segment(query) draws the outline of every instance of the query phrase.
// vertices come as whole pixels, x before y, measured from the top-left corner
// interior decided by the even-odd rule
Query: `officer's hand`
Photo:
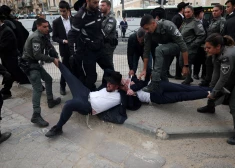
[[[141,80],[143,76],[144,79],[146,76],[146,70],[143,70],[139,76],[138,79]]]
[[[182,69],[182,76],[187,76],[189,73],[189,68],[184,66]]]
[[[132,89],[128,89],[127,94],[127,95],[132,96],[136,96],[136,94]]]
[[[210,92],[207,93],[209,93],[207,97],[207,98],[211,99],[215,99],[214,96],[213,98]]]
[[[59,59],[55,58],[53,62],[58,68],[59,66]]]
[[[68,40],[63,40],[64,45],[65,44],[68,44]]]
[[[129,72],[129,76],[134,76],[134,74],[135,74],[133,70],[130,70]]]

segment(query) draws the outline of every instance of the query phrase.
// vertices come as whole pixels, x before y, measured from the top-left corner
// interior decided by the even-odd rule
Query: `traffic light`
[[[163,5],[167,5],[165,4],[169,1],[165,0],[157,0],[156,2],[160,5],[161,5],[161,1],[163,1]]]

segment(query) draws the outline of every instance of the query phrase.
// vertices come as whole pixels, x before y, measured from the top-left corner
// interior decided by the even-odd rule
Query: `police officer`
[[[84,70],[86,75],[84,81],[82,81],[86,87],[87,87],[92,91],[96,90],[95,83],[97,79],[96,66],[96,61],[102,69],[112,69],[113,66],[102,53],[102,48],[104,43],[104,39],[102,31],[101,32],[102,26],[102,19],[100,11],[98,9],[99,4],[99,0],[87,0],[85,5],[81,8],[75,16],[72,22],[72,28],[68,35],[68,39],[70,51],[71,55],[75,57],[76,62],[81,62],[82,60]],[[78,44],[77,45],[77,50],[76,55],[74,49],[74,43]]]
[[[192,6],[186,6],[184,11],[185,19],[182,25],[179,29],[187,46],[189,54],[189,68],[190,72],[186,77],[185,81],[182,82],[182,84],[190,85],[189,84],[194,81],[193,80],[191,76],[192,72],[192,64],[194,64],[196,57],[195,59],[198,49],[201,45],[205,39],[206,36],[205,31],[201,22],[201,21],[194,18],[193,13],[194,11]],[[182,59],[180,55],[180,60]],[[181,60],[180,63],[182,62]]]
[[[47,37],[46,36],[48,33],[48,23],[45,19],[41,18],[39,18],[36,23],[37,25],[37,30],[30,36],[28,38],[25,44],[22,58],[29,63],[29,70],[26,72],[29,79],[32,85],[33,89],[33,98],[32,96],[33,110],[34,110],[32,118],[31,117],[31,122],[36,124],[42,127],[48,126],[50,124],[42,118],[41,115],[40,101],[41,97],[42,89],[43,91],[41,80],[44,80],[45,82],[47,98],[48,107],[51,108],[55,106],[56,105],[60,104],[61,100],[60,98],[55,99],[54,101],[53,97],[52,88],[52,78],[38,62],[40,59],[40,61],[44,61],[49,63],[54,62],[55,58],[59,55],[56,53],[54,48],[50,48],[53,46],[49,46]],[[47,48],[50,47],[49,54],[51,57],[48,56],[43,54],[45,49]]]
[[[224,29],[224,25],[226,20],[221,16],[223,12],[223,6],[219,4],[218,4],[214,6],[212,12],[213,17],[209,26],[207,30],[207,36],[209,36],[213,33],[222,33]],[[204,80],[198,85],[203,86],[209,86],[209,84],[211,81],[213,70],[213,68],[212,57],[207,56],[205,64],[206,64],[206,75],[205,80]]]
[[[113,65],[113,54],[113,53],[118,43],[116,35],[116,20],[113,13],[110,10],[111,6],[111,2],[108,0],[103,0],[101,1],[100,10],[103,15],[102,24],[102,30],[104,37],[104,47],[102,48],[103,52],[104,55],[106,56],[110,63],[108,63]],[[114,66],[112,68],[112,70],[114,70]]]
[[[169,63],[169,59],[172,57],[181,50],[184,60],[184,65],[183,70],[182,70],[184,75],[188,74],[189,69],[188,68],[188,56],[187,47],[183,39],[181,34],[174,24],[170,21],[162,19],[159,21],[157,23],[151,15],[145,15],[141,20],[141,25],[147,33],[145,36],[144,53],[143,58],[144,56],[144,67],[142,72],[139,77],[146,76],[146,71],[151,48],[151,43],[154,42],[160,44],[162,44],[155,48],[155,61],[152,73],[152,80],[150,84],[146,87],[143,90],[147,92],[151,92],[156,91],[159,89],[159,81],[161,80],[168,81],[167,75],[167,71]]]
[[[205,47],[205,49],[208,54],[208,56],[213,56],[214,70],[212,78],[210,85],[213,89],[211,93],[209,93],[208,98],[207,106],[203,107],[197,109],[198,112],[203,113],[215,113],[215,105],[218,100],[226,91],[227,89],[231,93],[229,98],[229,102],[230,112],[233,116],[234,130],[235,128],[235,87],[234,89],[235,83],[234,77],[235,75],[235,48],[233,39],[229,36],[225,36],[223,37],[219,34],[218,33],[214,33],[209,36],[206,40]],[[234,136],[230,138],[227,142],[230,144],[235,145],[235,134]]]

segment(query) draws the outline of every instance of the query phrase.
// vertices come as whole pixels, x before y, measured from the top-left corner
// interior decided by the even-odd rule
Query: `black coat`
[[[183,18],[182,17],[179,13],[177,14],[172,18],[172,22],[175,24],[178,29],[179,29],[183,22]]]
[[[63,41],[64,40],[68,40],[68,39],[65,28],[63,24],[62,18],[60,17],[56,19],[53,22],[53,33],[52,37],[53,41],[59,43],[59,51],[61,56],[64,57],[69,57],[70,55],[69,48],[68,44],[64,44]],[[72,26],[72,22],[70,18],[70,23]]]
[[[224,25],[224,28],[223,35],[228,35],[232,37],[234,41],[235,39],[235,31],[234,27],[235,21],[235,13],[234,13],[228,17]]]

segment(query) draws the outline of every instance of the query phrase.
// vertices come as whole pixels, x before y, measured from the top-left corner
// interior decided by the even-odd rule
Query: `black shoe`
[[[66,93],[65,88],[60,87],[60,94],[62,95],[66,95]]]
[[[227,140],[227,143],[231,145],[235,145],[235,136],[231,137]]]
[[[207,105],[207,106],[202,107],[197,109],[197,112],[202,113],[211,113],[211,114],[215,113],[215,107],[211,107]]]
[[[194,75],[193,77],[194,79],[199,80],[199,76],[198,75]]]
[[[61,98],[56,98],[55,100],[53,99],[48,100],[48,107],[51,108],[52,108],[57,105],[61,103]]]
[[[172,76],[168,71],[167,77],[170,78],[174,78],[174,76]]]
[[[175,79],[178,80],[185,80],[185,77],[181,76],[175,76]]]
[[[201,83],[199,83],[199,86],[209,87],[210,82],[205,80],[201,81]]]
[[[38,125],[38,126],[42,127],[46,127],[50,124],[42,118],[40,114],[41,113],[34,113],[31,119],[31,122]]]
[[[159,92],[160,90],[159,83],[157,82],[151,82],[150,84],[142,89],[143,91],[151,93],[152,92]]]
[[[45,135],[47,137],[51,138],[62,134],[63,133],[62,128],[58,128],[56,125],[52,127]]]
[[[6,132],[2,134],[0,134],[0,144],[8,139],[11,135],[11,133],[10,132]]]
[[[2,94],[2,99],[5,100],[11,98],[13,96],[10,94]]]
[[[191,77],[190,80],[187,80],[187,79],[180,84],[186,85],[190,85],[190,83],[194,81],[193,80]]]

